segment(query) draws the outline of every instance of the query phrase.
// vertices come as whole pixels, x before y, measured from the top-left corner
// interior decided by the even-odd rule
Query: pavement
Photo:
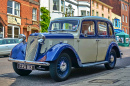
[[[61,85],[64,86],[130,86],[130,66],[126,66],[125,68],[122,68],[114,70],[109,70],[109,71],[99,75],[97,75],[88,79],[86,79],[75,82],[65,85]]]
[[[130,65],[123,68],[115,69],[114,69],[103,72],[102,73],[102,74],[97,75],[93,76],[88,79],[81,80],[71,83],[70,83],[66,85],[61,85],[64,86],[130,86]],[[130,47],[120,47],[121,50],[126,49],[124,50],[130,49]],[[123,56],[124,58],[124,55]]]

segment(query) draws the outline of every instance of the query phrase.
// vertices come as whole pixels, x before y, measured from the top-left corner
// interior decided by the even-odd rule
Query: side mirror
[[[20,42],[24,42],[26,40],[26,36],[23,34],[19,34],[19,40]]]

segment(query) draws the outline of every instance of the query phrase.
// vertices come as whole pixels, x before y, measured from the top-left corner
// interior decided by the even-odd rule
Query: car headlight
[[[39,34],[38,37],[38,42],[42,44],[44,43],[45,37],[43,34]]]
[[[24,34],[20,34],[19,36],[19,40],[20,42],[24,42],[26,40],[26,36]]]

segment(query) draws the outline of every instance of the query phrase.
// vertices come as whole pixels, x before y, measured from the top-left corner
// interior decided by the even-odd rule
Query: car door
[[[82,20],[81,30],[79,39],[78,54],[80,58],[82,63],[93,62],[95,62],[96,61],[97,49],[96,35],[95,32],[95,21],[89,20],[84,20],[83,22]]]
[[[97,61],[104,61],[105,59],[105,58],[109,44],[108,43],[108,27],[107,22],[103,21],[97,21],[97,27],[98,37],[97,42],[98,40],[98,48]]]
[[[5,39],[1,39],[0,42],[0,55],[4,55],[8,54],[8,47],[6,43],[6,40]]]

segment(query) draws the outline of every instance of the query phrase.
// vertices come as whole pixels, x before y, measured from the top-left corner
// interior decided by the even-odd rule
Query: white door
[[[97,52],[97,45],[95,33],[95,25],[94,21],[85,21],[85,19],[82,23],[81,35],[80,35],[79,40],[79,44],[78,48],[79,46],[78,54],[80,58],[82,63],[93,62],[97,61],[96,60]]]

